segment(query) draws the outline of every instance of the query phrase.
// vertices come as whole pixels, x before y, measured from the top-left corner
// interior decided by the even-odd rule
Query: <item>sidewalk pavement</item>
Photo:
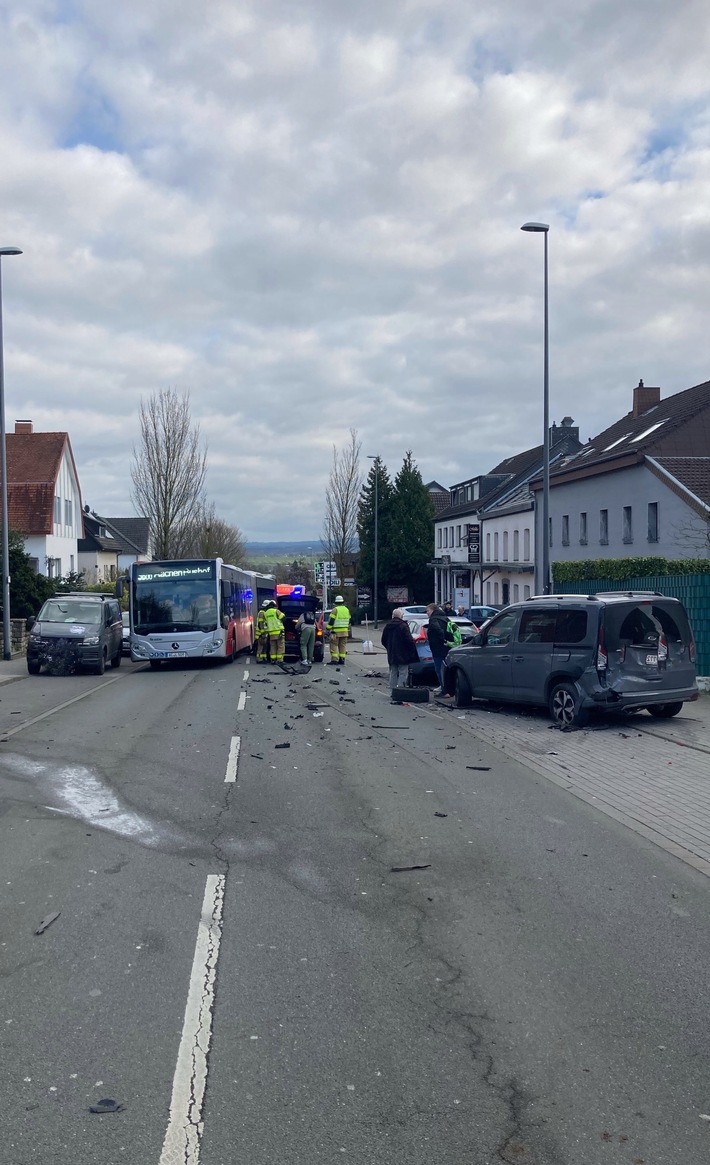
[[[26,659],[25,656],[15,656],[12,660],[8,661],[0,660],[0,685],[2,685],[19,680],[28,675]]]

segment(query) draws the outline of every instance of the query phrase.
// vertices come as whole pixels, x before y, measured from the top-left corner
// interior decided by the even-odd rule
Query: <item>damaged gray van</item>
[[[563,727],[583,724],[591,710],[628,711],[645,708],[654,717],[666,718],[678,715],[684,703],[698,699],[695,663],[695,642],[682,602],[655,592],[628,591],[581,595],[537,596],[504,609],[467,645],[451,649],[445,661],[443,690],[461,706],[468,706],[474,698],[547,707],[553,722]]]

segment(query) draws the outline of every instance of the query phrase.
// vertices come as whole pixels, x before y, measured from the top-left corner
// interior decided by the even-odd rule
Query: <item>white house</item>
[[[14,433],[6,436],[9,528],[24,534],[26,550],[38,572],[56,578],[78,569],[78,539],[83,536],[83,520],[80,485],[68,434],[60,432],[34,433],[31,420],[17,420]]]

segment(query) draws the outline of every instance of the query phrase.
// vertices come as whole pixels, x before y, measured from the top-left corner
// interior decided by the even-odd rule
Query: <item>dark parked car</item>
[[[30,674],[38,675],[43,664],[63,665],[68,669],[85,668],[101,675],[109,661],[114,668],[120,667],[122,656],[122,622],[118,601],[115,597],[87,592],[78,592],[55,596],[45,602],[31,628],[27,648],[27,666]]]
[[[478,627],[497,614],[500,608],[488,605],[479,605],[470,607],[467,613],[467,617]]]
[[[276,600],[279,608],[284,614],[285,654],[285,658],[300,658],[300,643],[298,634],[296,630],[296,623],[301,614],[308,610],[313,611],[316,618],[316,636],[314,650],[314,662],[323,662],[323,628],[319,605],[320,601],[315,596],[303,595],[298,596],[288,595],[279,595]]]
[[[678,600],[650,592],[610,592],[587,596],[540,596],[508,607],[494,617],[473,640],[472,644],[451,649],[445,662],[444,689],[462,707],[476,698],[548,707],[552,719],[562,727],[583,723],[590,710],[628,711],[646,708],[653,717],[668,718],[679,713],[684,702],[696,700],[695,644],[684,607]]]

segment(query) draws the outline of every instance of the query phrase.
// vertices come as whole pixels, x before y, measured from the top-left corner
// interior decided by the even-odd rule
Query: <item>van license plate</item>
[[[646,657],[646,664],[648,665],[657,666],[658,658],[656,654],[648,654]]]

